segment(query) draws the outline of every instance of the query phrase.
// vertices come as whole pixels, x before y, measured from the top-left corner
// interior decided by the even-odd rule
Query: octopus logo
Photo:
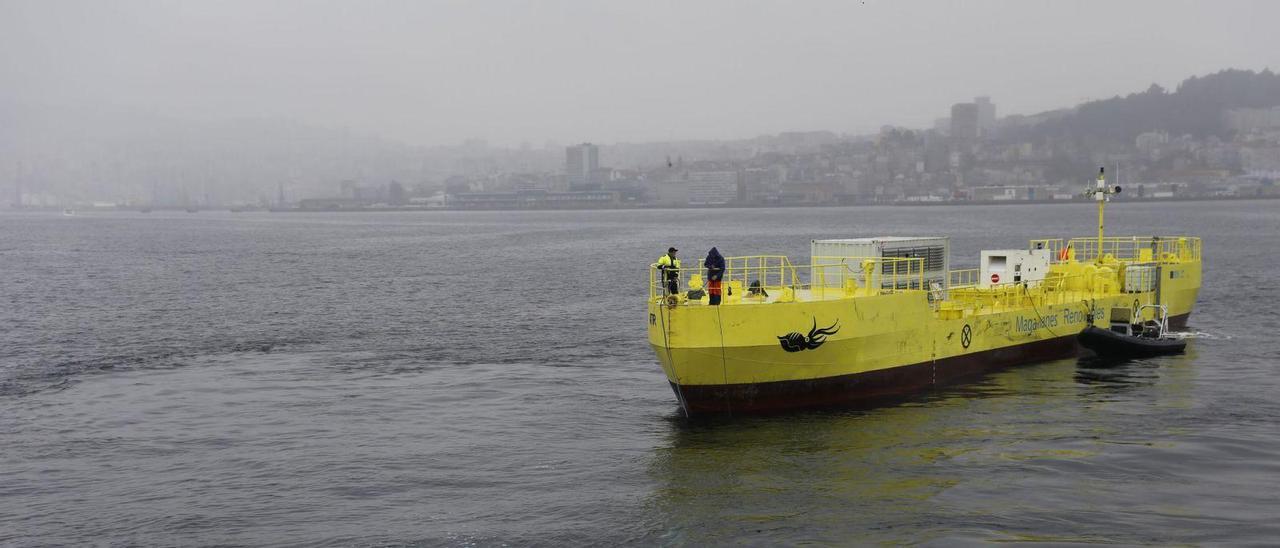
[[[783,350],[787,352],[798,352],[804,350],[814,350],[821,346],[825,341],[827,336],[836,334],[839,330],[838,318],[831,326],[821,329],[817,328],[816,318],[815,317],[813,325],[807,336],[797,332],[788,333],[787,335],[777,337]]]

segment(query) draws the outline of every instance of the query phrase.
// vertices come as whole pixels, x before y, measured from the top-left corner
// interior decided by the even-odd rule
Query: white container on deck
[[[811,240],[811,259],[814,266],[811,281],[815,285],[824,285],[828,287],[839,287],[844,279],[853,274],[861,284],[860,266],[855,258],[921,258],[925,288],[935,282],[941,287],[946,287],[949,268],[949,237],[876,237],[873,238]],[[883,268],[893,268],[886,264]]]
[[[990,287],[994,285],[1013,283],[1027,283],[1043,281],[1049,269],[1051,251],[1047,249],[1024,250],[1020,249],[1008,250],[982,250],[978,281],[980,287]]]

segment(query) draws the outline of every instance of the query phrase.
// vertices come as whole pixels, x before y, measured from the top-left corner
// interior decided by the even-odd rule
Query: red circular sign
[[[1000,278],[998,274],[996,273],[992,273],[990,279],[991,279],[991,283],[999,283]]]

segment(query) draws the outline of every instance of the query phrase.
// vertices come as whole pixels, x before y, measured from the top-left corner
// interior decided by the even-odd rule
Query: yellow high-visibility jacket
[[[663,271],[669,277],[673,277],[678,276],[678,271],[681,267],[681,263],[679,259],[673,259],[669,254],[664,254],[657,261],[658,268]]]

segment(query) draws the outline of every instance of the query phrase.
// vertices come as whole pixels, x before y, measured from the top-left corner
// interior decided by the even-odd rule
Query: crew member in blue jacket
[[[707,273],[707,290],[709,297],[709,304],[714,306],[720,304],[721,300],[721,283],[725,268],[725,262],[723,257],[714,246],[709,252],[704,262]]]

